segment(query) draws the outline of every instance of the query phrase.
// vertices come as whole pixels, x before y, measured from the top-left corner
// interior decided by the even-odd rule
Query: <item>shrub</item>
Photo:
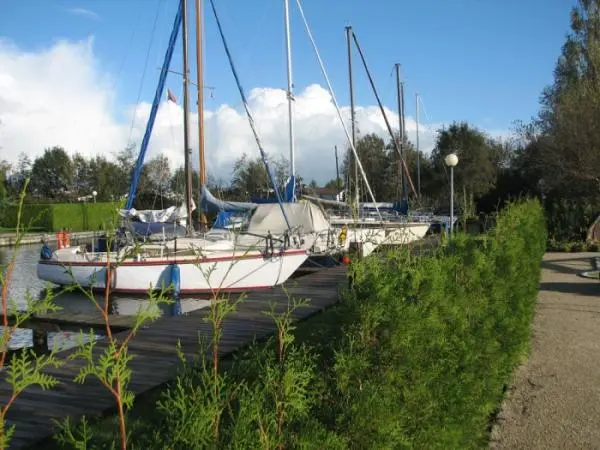
[[[37,229],[45,231],[58,231],[62,229],[69,229],[73,231],[90,231],[103,229],[105,224],[111,221],[115,210],[119,206],[113,203],[63,203],[59,204],[27,204],[23,205],[23,221],[27,224],[32,223],[32,229]],[[16,217],[17,213],[16,206],[11,205],[5,208],[4,214],[0,219],[0,226],[13,229],[16,225]]]
[[[586,239],[588,227],[593,223],[600,211],[600,205],[597,199],[593,198],[580,198],[574,199],[558,198],[547,201],[545,205],[548,225],[548,234],[555,239],[562,242],[577,241],[582,241]]]
[[[355,312],[356,322],[347,325],[345,342],[336,355],[332,379],[336,406],[333,421],[341,428],[338,432],[359,448],[466,448],[483,445],[487,438],[488,420],[501,399],[503,388],[527,346],[540,274],[540,263],[546,244],[545,220],[538,201],[526,201],[511,205],[499,214],[495,229],[482,239],[458,234],[445,249],[435,256],[414,258],[407,250],[391,253],[380,259],[367,259],[354,268],[355,287],[347,302],[349,309]]]

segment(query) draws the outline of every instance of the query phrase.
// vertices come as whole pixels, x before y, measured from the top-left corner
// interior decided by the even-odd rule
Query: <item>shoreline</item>
[[[25,233],[21,240],[21,245],[41,244],[43,238],[49,243],[54,243],[58,240],[55,232],[38,232],[36,233]],[[0,233],[0,247],[10,247],[15,245],[17,237],[17,233]],[[82,232],[70,232],[71,240],[91,239],[97,236],[98,231],[84,231]]]

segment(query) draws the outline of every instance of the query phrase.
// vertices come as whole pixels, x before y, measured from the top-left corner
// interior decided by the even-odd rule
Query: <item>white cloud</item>
[[[76,8],[72,8],[67,10],[68,13],[75,15],[89,19],[95,20],[99,20],[100,16],[95,12],[91,10],[83,8],[78,7]]]
[[[140,144],[150,110],[150,104],[145,102],[115,111],[115,94],[109,75],[103,72],[93,52],[93,38],[79,42],[61,41],[46,49],[35,52],[26,52],[6,41],[0,41],[0,158],[16,162],[20,151],[34,158],[43,153],[44,148],[60,144],[70,153],[80,152],[86,155],[102,154],[108,157],[126,146],[130,139]],[[305,178],[324,182],[335,176],[334,145],[338,146],[340,156],[348,144],[328,92],[316,83],[297,93],[295,105],[296,157],[298,172]],[[259,154],[242,107],[238,104],[220,106],[211,111],[205,111],[206,152],[209,172],[226,180],[230,178],[234,161],[245,152],[252,156]],[[287,108],[286,95],[281,89],[255,88],[249,92],[248,99],[265,149],[269,155],[289,155]],[[163,153],[168,155],[174,168],[183,163],[183,114],[180,106],[167,101],[160,105],[146,160]],[[358,128],[361,134],[375,132],[387,141],[388,137],[382,115],[376,106],[360,106],[356,108]],[[428,151],[433,147],[434,135],[439,126],[421,124],[421,148]],[[198,141],[197,114],[192,114],[192,145],[196,159]],[[416,125],[412,117],[406,117],[406,126],[409,138],[414,141]],[[388,109],[389,118],[394,128],[398,122],[397,115]],[[348,123],[349,108],[344,106],[342,112]],[[132,117],[135,125],[131,130]]]

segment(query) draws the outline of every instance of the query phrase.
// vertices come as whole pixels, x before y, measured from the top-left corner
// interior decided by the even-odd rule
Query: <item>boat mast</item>
[[[341,187],[340,185],[339,166],[338,158],[337,145],[335,145],[334,148],[335,153],[336,173],[336,185],[339,195],[339,191]]]
[[[386,127],[396,151],[401,159],[404,170],[406,191],[408,191],[407,183],[410,183],[410,187],[415,196],[417,192],[410,176],[405,159],[400,153],[400,149],[398,146],[398,142],[394,134],[388,119],[384,108],[376,88],[372,77],[367,65],[366,60],[355,33],[351,33],[369,81],[383,117]],[[401,82],[401,97],[402,99],[403,88]]]
[[[400,157],[398,160],[399,188],[400,192],[400,198],[405,199],[404,180],[404,175],[402,165],[402,160],[404,157],[404,140],[405,138],[404,134],[403,111],[403,105],[401,91],[401,83],[400,72],[401,64],[397,63],[395,64],[396,80],[397,100],[399,124],[399,132],[398,136],[399,141]]]
[[[185,168],[186,199],[187,215],[186,231],[189,235],[193,232],[192,215],[192,178],[191,149],[189,143],[189,77],[188,54],[188,40],[187,17],[187,0],[182,0],[182,23],[183,57],[183,93],[184,97],[183,101],[184,117],[184,146]]]
[[[420,167],[420,153],[419,130],[420,113],[419,104],[419,93],[415,93],[416,101],[416,153],[417,175],[417,191],[419,198],[421,193],[421,183],[420,176],[421,178]]]
[[[353,33],[351,26],[346,26],[347,50],[349,81],[350,101],[351,123],[351,129],[352,145],[356,150],[356,132],[354,98],[352,68],[351,38]],[[355,157],[354,171],[355,189],[355,200],[358,213],[359,199],[358,176],[358,162],[356,161],[357,157]],[[349,164],[352,158],[350,155]]]
[[[196,42],[197,92],[198,129],[199,136],[199,187],[201,193],[206,184],[207,179],[206,172],[205,154],[204,129],[203,92],[204,88],[203,81],[203,59],[202,36],[202,0],[195,0],[196,14]],[[204,212],[201,208],[200,213],[200,225],[203,232],[207,229],[207,220]]]
[[[402,145],[403,159],[406,165],[407,174],[403,179],[403,191],[404,195],[403,198],[407,200],[409,190],[408,189],[407,179],[410,176],[408,170],[408,157],[404,141],[406,137],[405,116],[405,107],[404,84],[404,80],[400,84],[400,91],[402,110],[401,118],[402,128],[402,138],[403,136]]]
[[[287,92],[288,106],[289,128],[290,161],[290,180],[292,188],[291,193],[291,198],[285,199],[293,202],[296,200],[295,177],[296,174],[295,169],[294,124],[294,111],[293,104],[294,100],[293,91],[292,68],[291,49],[290,27],[289,20],[289,0],[284,0],[284,13],[285,23],[286,45],[287,69]]]

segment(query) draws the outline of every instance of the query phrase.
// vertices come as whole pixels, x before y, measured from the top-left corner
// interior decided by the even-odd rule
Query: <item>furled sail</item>
[[[202,186],[200,196],[201,207],[203,211],[217,213],[221,211],[240,212],[244,212],[252,210],[257,206],[255,203],[245,202],[240,202],[220,200],[214,197],[210,191],[204,186]]]
[[[187,209],[185,204],[180,206],[172,206],[166,209],[160,210],[136,210],[135,208],[119,210],[119,214],[124,218],[136,220],[145,223],[156,223],[175,222],[179,220],[187,218]],[[196,209],[194,204],[192,206],[192,211]]]

